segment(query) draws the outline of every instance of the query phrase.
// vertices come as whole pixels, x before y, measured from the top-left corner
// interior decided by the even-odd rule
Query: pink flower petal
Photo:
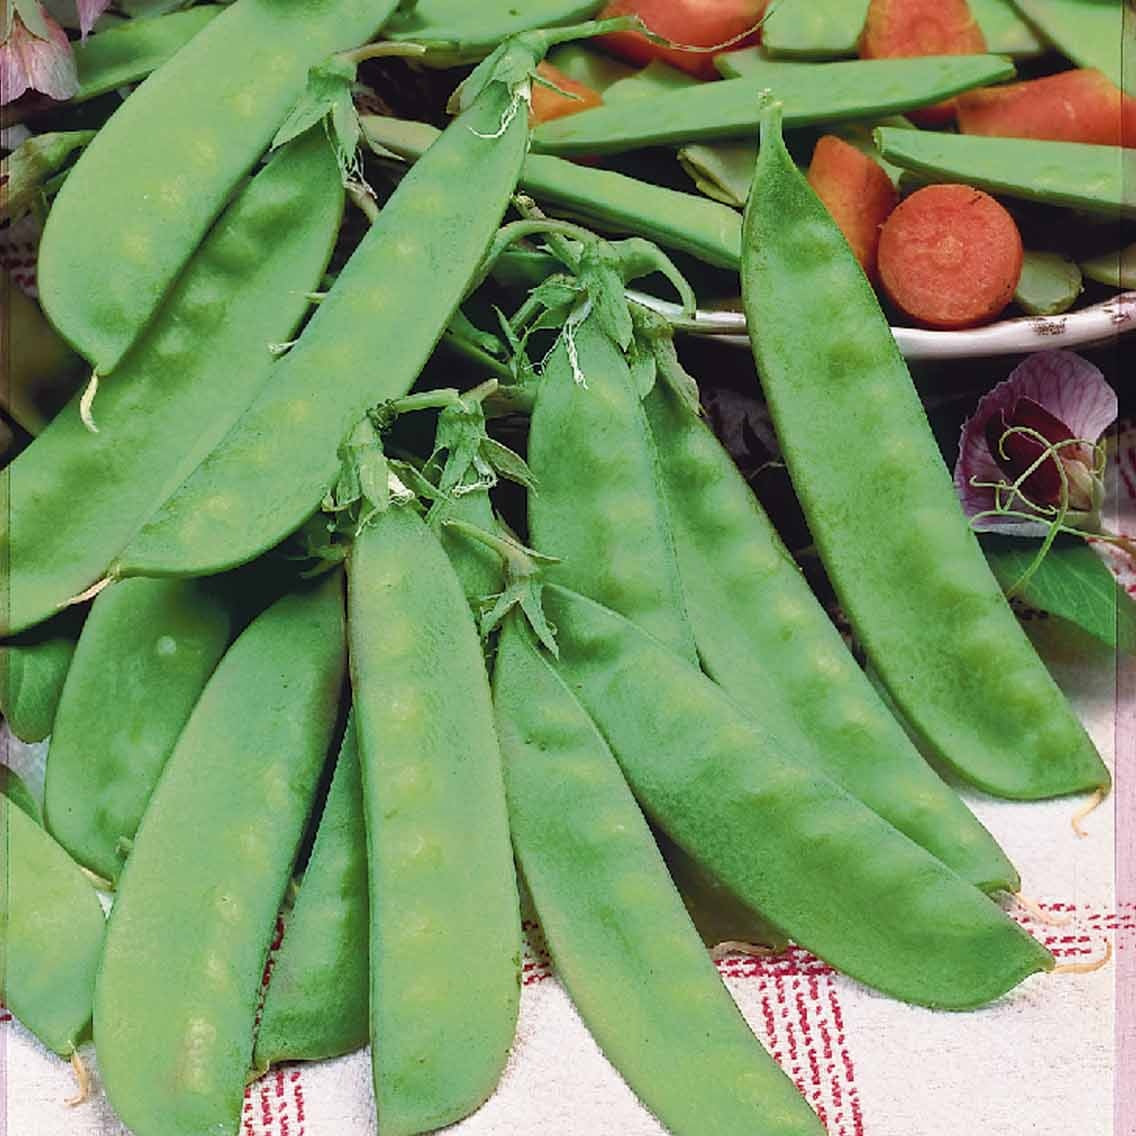
[[[6,105],[32,89],[60,101],[70,98],[79,87],[71,46],[65,32],[47,16],[44,21],[51,38],[43,39],[31,33],[17,14],[13,20],[8,38],[0,47],[0,105]]]
[[[1010,411],[1020,397],[1031,398],[1068,426],[1070,435],[1096,443],[1118,415],[1118,398],[1097,367],[1070,351],[1056,350],[1032,354],[980,401],[974,415],[964,424],[954,477],[956,489],[967,515],[974,518],[995,508],[995,490],[983,486],[1007,481],[991,454],[986,437],[986,424],[991,418]],[[1043,536],[1049,531],[1045,522],[993,515],[972,521],[975,531],[1003,532],[1024,536]]]
[[[110,5],[110,0],[76,0],[76,4],[79,18],[81,35],[84,41],[97,20]]]

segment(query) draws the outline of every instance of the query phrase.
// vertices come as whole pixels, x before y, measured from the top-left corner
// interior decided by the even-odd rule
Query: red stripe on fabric
[[[294,1070],[291,1075],[291,1079],[293,1087],[293,1098],[297,1120],[299,1127],[297,1136],[305,1136],[305,1117],[304,1096],[300,1070]]]

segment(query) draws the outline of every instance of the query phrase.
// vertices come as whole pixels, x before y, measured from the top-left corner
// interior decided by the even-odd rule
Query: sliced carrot
[[[985,192],[964,185],[942,184],[921,188],[899,204],[882,227],[878,252],[878,270],[883,289],[897,307],[916,322],[940,329],[958,329],[977,325],[995,318],[1011,301],[1021,273],[1023,258],[1022,240],[1016,224],[1005,208]]]
[[[574,80],[557,68],[545,61],[537,66],[537,75],[553,83],[560,90],[555,90],[536,81],[532,85],[532,102],[530,114],[530,125],[535,126],[548,121],[602,105],[603,99],[599,92],[581,82]]]
[[[877,280],[877,253],[881,227],[898,203],[898,194],[890,178],[877,162],[844,140],[834,135],[825,135],[816,144],[808,172],[809,183],[837,223],[869,279]]]
[[[968,92],[958,98],[959,129],[965,133],[982,135],[1136,147],[1136,99],[1123,93],[1102,72],[1079,68],[1046,77]]]
[[[698,47],[711,47],[728,42],[733,49],[759,42],[759,31],[734,43],[735,37],[743,36],[759,24],[768,0],[615,0],[606,5],[600,14],[602,18],[621,15],[638,15],[649,29],[676,44]],[[601,37],[598,42],[612,54],[634,63],[645,65],[657,59],[704,79],[718,79],[712,53],[695,53],[672,49],[653,43],[638,32],[620,32]]]
[[[966,0],[871,0],[860,42],[860,56],[865,59],[963,54],[980,54],[986,51],[985,38]],[[952,121],[955,114],[955,100],[950,100],[909,113],[910,119],[925,127],[943,126]]]

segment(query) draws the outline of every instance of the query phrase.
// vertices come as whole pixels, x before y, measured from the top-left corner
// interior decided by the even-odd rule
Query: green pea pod
[[[492,81],[402,181],[262,393],[221,442],[142,529],[111,569],[116,575],[193,575],[213,573],[251,560],[293,531],[317,508],[338,473],[337,448],[370,406],[405,393],[415,381],[477,272],[516,184],[528,137],[527,122],[509,85]]]
[[[972,136],[884,127],[874,133],[883,159],[932,181],[960,182],[1014,198],[1112,216],[1136,217],[1136,204],[1129,189],[1136,177],[1136,151],[1119,147],[1063,142]]]
[[[268,344],[289,338],[308,308],[307,292],[317,286],[329,258],[342,214],[343,193],[337,163],[321,129],[283,149],[241,192],[189,264],[157,320],[114,377],[103,384],[93,406],[97,435],[83,425],[80,398],[74,399],[7,471],[9,507],[0,519],[0,554],[9,571],[8,624],[15,631],[42,621],[98,579],[138,526],[213,446],[260,388],[276,375]]]
[[[57,844],[7,796],[0,796],[0,848],[4,848],[4,870],[0,872],[0,952],[3,1002],[20,1022],[51,1050],[64,1057],[72,1055],[90,1025],[95,974],[104,940],[104,915],[97,895],[88,879]]]
[[[20,289],[6,274],[0,281],[0,340],[6,369],[0,395],[0,403],[11,417],[32,436],[39,434],[78,388],[83,380],[81,361],[62,341],[47,322],[37,304]]]
[[[35,822],[37,826],[42,826],[42,817],[40,808],[35,797],[22,778],[12,769],[8,765],[0,764],[0,793],[13,805]]]
[[[1043,55],[1047,48],[1046,44],[1031,25],[1020,14],[1014,0],[968,0],[968,5],[985,38],[987,50],[994,53],[1023,57]]]
[[[589,595],[627,616],[689,659],[698,657],[686,612],[673,537],[661,489],[657,455],[639,395],[633,385],[626,360],[592,314],[583,320],[574,334],[575,365],[585,380],[579,383],[563,336],[545,369],[530,425],[528,460],[539,487],[529,498],[529,528],[533,545],[560,561],[549,570],[549,578]]]
[[[939,102],[963,91],[1012,78],[1015,70],[1007,60],[996,56],[941,56],[912,59],[887,59],[820,64],[766,63],[756,76],[713,83],[593,109],[545,123],[533,133],[535,150],[564,155],[617,153],[644,147],[750,135],[757,126],[760,91],[769,86],[784,103],[786,124],[796,126],[884,116]]]
[[[868,0],[785,0],[770,10],[762,26],[762,47],[769,57],[793,59],[826,59],[855,55],[868,10]]]
[[[279,909],[313,803],[335,723],[345,672],[342,576],[337,572],[312,590],[284,597],[251,624],[219,664],[172,753],[139,829],[113,906],[95,991],[94,1034],[102,1081],[115,1111],[136,1136],[196,1136],[237,1132],[253,1043],[253,1031],[263,969]]]
[[[980,892],[742,714],[721,688],[629,621],[582,596],[550,584],[544,590],[547,613],[557,628],[560,657],[555,668],[577,695],[605,737],[647,815],[726,886],[757,909],[794,940],[851,977],[902,1001],[944,1009],[968,1009],[994,1000],[1031,974],[1054,967],[1052,956]]]
[[[69,101],[75,104],[139,81],[168,61],[223,10],[218,4],[204,4],[186,10],[124,23],[89,36],[84,42],[72,45],[80,87]]]
[[[711,264],[736,270],[740,264],[740,219],[734,211],[696,196],[661,187],[612,171],[577,164],[550,156],[532,154],[525,160],[519,184],[540,203],[550,205],[559,214],[583,221],[607,233],[634,234],[663,246],[685,252]],[[411,161],[417,161],[437,138],[438,132],[427,124],[374,116],[362,119],[367,138]]]
[[[368,915],[366,850],[358,754],[353,721],[349,716],[328,796],[294,906],[286,921],[283,942],[274,961],[256,1039],[253,1068],[259,1074],[281,1061],[333,1058],[364,1046],[368,1038]]]
[[[216,586],[198,581],[133,580],[116,583],[98,595],[80,637],[60,702],[47,763],[44,806],[47,828],[78,862],[111,883],[118,878],[129,846],[166,761],[209,678],[230,642],[236,619],[233,600]]]
[[[1102,71],[1116,86],[1136,96],[1136,74],[1131,63],[1131,53],[1136,51],[1136,21],[1125,0],[1014,0],[1015,5],[1044,38],[1078,66]]]
[[[871,687],[752,492],[708,427],[682,406],[669,391],[656,387],[644,402],[660,454],[668,511],[674,530],[685,596],[703,667],[745,712],[777,736],[791,739],[796,753],[970,882],[985,890],[1017,891],[1020,880],[1004,853],[949,786],[929,767]]]
[[[915,388],[874,294],[839,230],[783,146],[776,103],[763,109],[762,144],[744,227],[743,296],[757,367],[793,483],[829,577],[872,664],[927,751],[986,792],[1013,798],[1043,798],[1109,786],[1109,774],[1085,731],[1026,637],[992,575],[961,507]]]
[[[586,43],[570,43],[558,47],[549,53],[548,62],[570,78],[604,94],[616,83],[637,73],[635,67],[607,55]]]
[[[348,563],[351,663],[369,861],[372,1066],[379,1127],[386,1136],[407,1136],[453,1123],[479,1106],[495,1088],[513,1037],[519,1000],[520,924],[499,751],[478,634],[460,584],[436,538],[410,508],[394,506],[356,539]]]
[[[0,645],[0,709],[14,736],[27,743],[42,741],[51,733],[67,674],[70,667],[82,620],[65,614],[31,633]]]
[[[1080,269],[1084,277],[1094,282],[1118,289],[1136,289],[1136,242],[1123,248],[1081,261]]]
[[[381,27],[395,7],[395,0],[317,0],[299,5],[272,0],[238,0],[200,32],[119,108],[78,162],[57,197],[43,233],[38,262],[38,283],[46,312],[64,337],[104,375],[117,369],[235,188],[269,145],[282,120],[303,91],[308,69],[330,54],[364,42]],[[109,257],[116,271],[104,272]]]
[[[507,37],[531,30],[577,23],[591,18],[602,5],[600,0],[527,0],[523,5],[511,0],[480,0],[474,5],[465,0],[415,0],[414,4],[396,13],[384,30],[385,37],[393,40],[444,46],[450,49],[443,53],[432,50],[431,55],[444,54],[443,63],[449,65],[476,60],[488,55]]]
[[[514,615],[501,635],[494,675],[495,703],[505,762],[510,822],[515,850],[559,975],[600,1047],[648,1108],[675,1136],[748,1134],[822,1134],[823,1128],[789,1079],[755,1040],[723,985],[672,884],[649,829],[605,741],[570,690],[550,668]]]
[[[1014,302],[1026,312],[1035,315],[1055,315],[1067,311],[1076,301],[1083,290],[1081,270],[1074,261],[1060,253],[1026,250],[1023,259],[1022,271],[1014,295]]]

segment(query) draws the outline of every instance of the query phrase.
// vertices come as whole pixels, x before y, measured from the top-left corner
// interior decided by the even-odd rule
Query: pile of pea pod
[[[2,783],[4,1004],[85,1082],[88,1040],[109,1105],[136,1136],[236,1134],[247,1081],[279,1062],[329,1059],[370,1043],[378,1132],[406,1136],[455,1124],[492,1095],[515,1037],[525,903],[540,921],[559,975],[598,1045],[646,1106],[673,1134],[822,1134],[820,1120],[751,1032],[721,982],[708,947],[783,951],[791,940],[875,991],[919,1006],[960,1011],[985,1005],[1056,964],[997,901],[1020,890],[1017,870],[942,775],[1015,801],[1108,792],[1109,772],[1008,605],[963,514],[917,391],[871,285],[792,157],[794,132],[817,124],[874,123],[1012,74],[1003,55],[842,63],[823,80],[786,63],[707,86],[700,100],[659,92],[654,71],[625,101],[530,129],[532,72],[551,49],[564,68],[606,66],[586,45],[599,4],[239,0],[108,26],[77,48],[81,92],[36,136],[39,303],[20,307],[28,394],[8,407],[18,434],[5,476],[2,704],[12,734],[49,742],[42,802],[9,770]],[[823,568],[872,673],[869,678],[705,418],[666,319],[626,298],[636,279],[675,290],[685,311],[721,273],[740,285],[763,396]],[[885,155],[1050,203],[1127,208],[1045,144],[986,171],[984,151],[884,133]],[[344,153],[356,67],[393,50],[407,75],[437,59],[450,99],[448,126],[371,113],[355,128],[364,151]],[[745,168],[744,211],[634,172],[561,158],[650,147]]]

